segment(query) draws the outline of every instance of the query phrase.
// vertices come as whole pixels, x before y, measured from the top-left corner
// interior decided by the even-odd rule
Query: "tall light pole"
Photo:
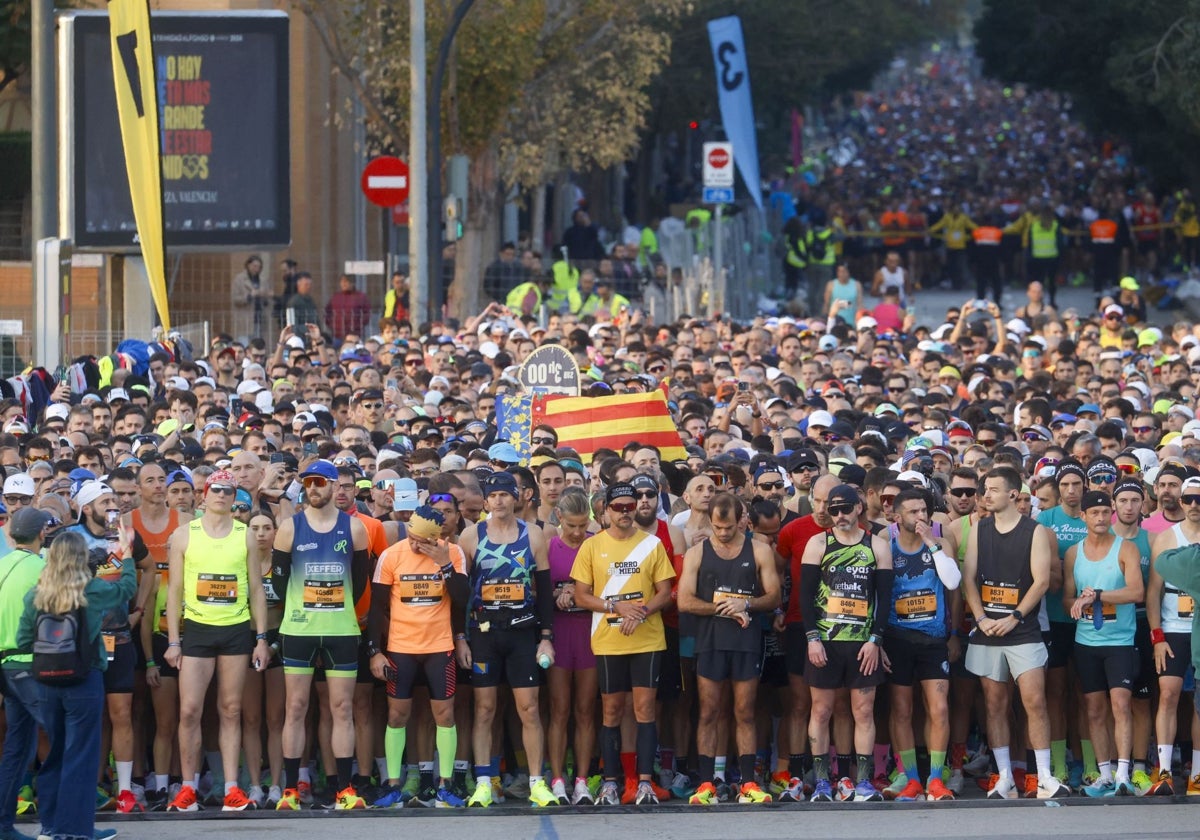
[[[427,202],[426,83],[426,17],[424,0],[410,0],[410,87],[411,105],[409,155],[410,221],[409,253],[410,291],[410,311],[415,331],[427,319],[436,319],[440,302],[429,293],[434,282],[429,272],[428,257],[428,230],[431,212],[440,212],[440,208],[431,208]]]
[[[58,99],[55,84],[55,41],[54,0],[31,0],[31,24],[32,46],[31,58],[32,160],[32,251],[34,255],[34,301],[49,294],[40,261],[36,259],[37,245],[40,240],[58,235],[56,106]],[[58,302],[54,300],[46,302],[45,312],[58,312]],[[47,325],[40,324],[36,326],[39,332]]]

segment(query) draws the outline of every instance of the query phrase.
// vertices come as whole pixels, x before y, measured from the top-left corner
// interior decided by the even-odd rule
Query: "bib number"
[[[504,607],[520,607],[525,605],[525,587],[523,582],[515,580],[506,579],[482,583],[481,598],[484,606],[493,608]]]
[[[114,661],[115,657],[116,638],[114,634],[106,633],[102,633],[101,636],[107,661],[110,662]]]
[[[937,612],[937,601],[936,594],[929,590],[917,590],[898,599],[895,603],[897,617],[903,621],[923,621],[936,618]]]
[[[981,598],[985,612],[997,614],[991,617],[1006,617],[1019,605],[1019,590],[1017,586],[1005,584],[985,584],[980,587]]]
[[[1115,604],[1101,603],[1101,613],[1105,621],[1115,620],[1117,616],[1117,608]],[[1084,609],[1083,620],[1090,622],[1094,619],[1093,604]]]
[[[627,602],[637,606],[644,606],[643,594],[640,592],[631,592],[619,595],[612,596],[615,602]],[[609,626],[619,627],[623,620],[621,616],[615,614],[605,617]]]
[[[869,614],[869,605],[867,599],[857,595],[835,594],[829,596],[826,609],[826,615],[829,620],[846,624],[865,625]]]
[[[411,574],[402,575],[398,584],[401,603],[414,606],[430,606],[438,604],[442,601],[444,589],[444,583],[440,574]]]
[[[303,594],[303,609],[310,611],[343,611],[345,607],[345,587],[341,581],[331,581],[305,580]]]
[[[1194,614],[1194,597],[1182,593],[1177,596],[1177,614],[1180,619],[1191,619]]]
[[[237,603],[238,597],[237,574],[198,574],[196,586],[196,598],[198,602],[204,604],[229,605]]]

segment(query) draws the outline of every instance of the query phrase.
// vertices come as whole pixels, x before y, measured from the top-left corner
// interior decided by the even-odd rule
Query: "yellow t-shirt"
[[[673,579],[675,575],[668,553],[656,536],[638,530],[627,540],[618,540],[606,530],[585,541],[577,553],[571,574],[572,580],[591,585],[596,597],[647,603],[654,596],[656,583]],[[616,655],[651,652],[666,649],[664,627],[661,612],[650,615],[632,635],[626,636],[620,633],[621,618],[593,612],[591,643],[593,652],[598,655]]]

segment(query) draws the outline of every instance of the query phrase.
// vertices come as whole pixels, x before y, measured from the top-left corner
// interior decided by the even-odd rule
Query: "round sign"
[[[381,156],[373,159],[365,166],[361,178],[361,187],[368,200],[377,206],[386,207],[394,207],[407,201],[409,194],[409,166],[403,161],[393,156]]]
[[[721,169],[728,165],[730,161],[730,156],[726,149],[719,147],[711,150],[708,157],[708,161],[710,166],[716,169]]]
[[[536,349],[526,357],[519,371],[519,380],[526,390],[571,396],[580,396],[580,374],[577,362],[572,354],[562,345],[546,345]]]

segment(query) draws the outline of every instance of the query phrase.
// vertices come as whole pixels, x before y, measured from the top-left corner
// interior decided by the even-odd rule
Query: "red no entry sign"
[[[362,190],[369,201],[381,207],[394,207],[406,201],[409,195],[409,167],[404,161],[392,156],[383,156],[372,159],[365,167],[361,179]]]

